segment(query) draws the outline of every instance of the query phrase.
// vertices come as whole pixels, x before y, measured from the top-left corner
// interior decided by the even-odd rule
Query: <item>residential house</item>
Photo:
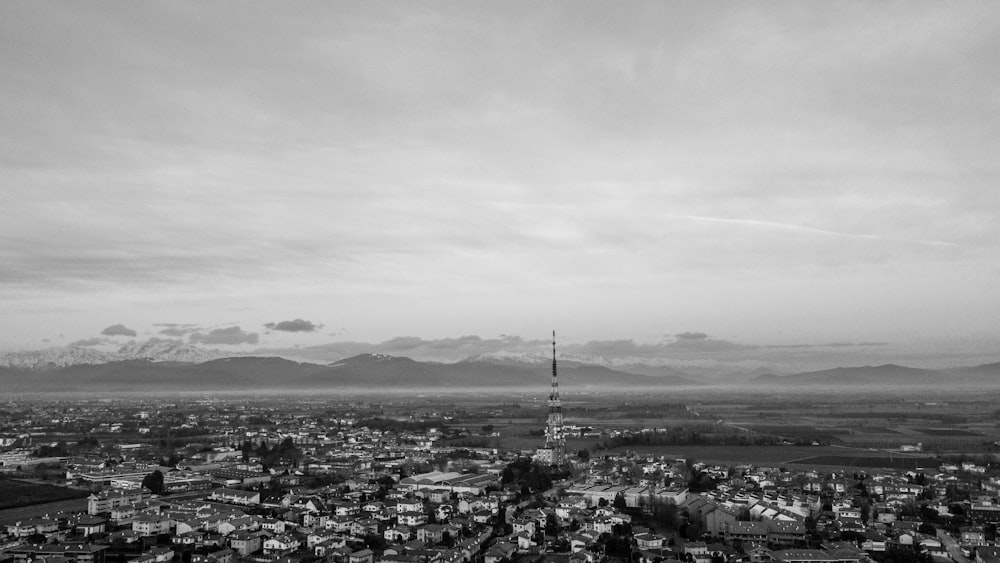
[[[174,526],[174,521],[168,517],[155,514],[143,514],[135,517],[132,522],[132,530],[144,536],[152,536],[169,533]]]
[[[261,502],[261,496],[259,491],[249,491],[238,489],[220,488],[214,490],[209,498],[214,501],[248,506],[253,505],[259,505]]]
[[[250,531],[245,530],[241,531],[237,531],[228,536],[229,547],[236,551],[241,556],[246,556],[262,549],[264,540],[268,535],[262,531]]]
[[[271,557],[279,557],[287,555],[298,549],[301,545],[300,541],[296,538],[287,534],[280,535],[266,539],[263,544],[264,553]]]

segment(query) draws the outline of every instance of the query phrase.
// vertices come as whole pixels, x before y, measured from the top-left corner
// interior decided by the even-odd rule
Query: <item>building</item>
[[[79,563],[104,563],[104,552],[108,549],[108,545],[71,543],[69,544],[21,544],[5,550],[4,557],[11,557],[15,563],[25,563],[36,560],[49,559],[68,561]]]
[[[261,504],[261,496],[259,491],[248,491],[237,489],[220,488],[213,491],[210,496],[211,500],[228,503],[248,506]]]
[[[91,494],[88,498],[88,515],[96,515],[110,512],[116,508],[146,502],[152,498],[150,491],[143,489],[135,490],[115,490],[103,491],[97,494]]]

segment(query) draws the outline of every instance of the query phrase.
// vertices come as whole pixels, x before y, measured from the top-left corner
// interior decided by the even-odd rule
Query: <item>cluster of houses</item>
[[[654,563],[862,563],[903,550],[957,563],[1000,563],[994,525],[1000,522],[1000,475],[982,464],[956,462],[920,472],[882,471],[861,475],[815,470],[745,466],[725,467],[647,456],[608,454],[577,464],[576,478],[530,494],[501,482],[502,469],[519,453],[471,449],[474,462],[426,469],[432,459],[455,452],[437,446],[442,433],[438,429],[386,431],[356,425],[350,416],[322,424],[274,411],[265,415],[282,424],[253,425],[256,414],[208,410],[200,415],[136,411],[127,424],[138,427],[205,428],[219,434],[222,443],[188,452],[176,466],[166,467],[143,457],[143,448],[121,447],[119,459],[109,465],[107,455],[61,459],[67,466],[67,482],[92,489],[86,512],[52,514],[5,523],[0,529],[0,563],[242,563],[505,563],[518,560],[593,563],[614,559]],[[289,439],[303,455],[295,461],[265,468],[259,457],[237,447],[243,443],[275,445]],[[152,470],[162,471],[165,495],[153,495],[141,485]],[[347,476],[333,485],[305,485],[313,476]],[[26,464],[26,453],[10,451],[0,464]],[[117,432],[109,420],[90,425],[97,432]],[[694,472],[711,487],[692,486]],[[399,477],[413,466],[422,466],[421,473]],[[659,520],[656,512],[666,505],[668,517]]]
[[[475,560],[496,563],[528,558],[574,563],[596,563],[610,557],[608,537],[627,538],[629,557],[642,562],[859,563],[897,549],[910,549],[959,563],[1000,563],[994,536],[986,530],[1000,519],[1000,508],[984,495],[958,504],[945,501],[948,486],[974,475],[987,488],[1000,485],[997,478],[961,467],[932,474],[888,472],[861,476],[753,467],[728,468],[698,465],[693,468],[716,477],[715,490],[696,494],[676,484],[684,462],[625,457],[600,460],[583,479],[559,484],[541,497],[523,497],[502,487],[497,472],[471,473],[435,471],[404,478],[389,487],[374,482],[309,490],[298,488],[276,497],[261,489],[221,487],[179,500],[152,495],[145,489],[111,489],[89,495],[87,514],[59,514],[5,525],[5,544],[0,560],[20,563],[39,560],[102,563],[110,557],[130,563],[163,563],[180,560],[205,563],[325,561],[331,563],[457,563]],[[643,516],[657,503],[675,507],[676,525],[651,527]],[[929,530],[925,518],[911,512],[919,504],[938,515],[939,527]],[[954,537],[943,528],[959,508],[967,518]],[[639,466],[637,483],[624,483],[622,465]],[[655,484],[644,478],[657,473]]]

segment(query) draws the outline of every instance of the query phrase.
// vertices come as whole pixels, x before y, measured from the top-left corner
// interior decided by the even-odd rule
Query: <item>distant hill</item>
[[[939,385],[951,381],[947,375],[938,371],[920,369],[891,364],[876,366],[844,367],[780,376],[765,374],[755,378],[749,383],[759,385],[830,386],[918,386]]]
[[[455,363],[421,362],[410,358],[375,354],[360,354],[328,364],[304,363],[276,357],[237,356],[199,361],[168,361],[149,359],[130,359],[99,362],[96,355],[79,356],[89,362],[66,365],[35,360],[53,359],[51,355],[35,358],[19,357],[13,366],[0,364],[0,389],[9,393],[218,392],[252,392],[256,390],[282,390],[291,392],[384,389],[454,390],[495,388],[508,389],[540,389],[548,386],[551,379],[551,357],[517,354],[495,354],[475,356]],[[787,375],[778,375],[760,370],[746,374],[743,385],[774,388],[889,386],[902,388],[949,385],[960,386],[1000,385],[1000,362],[976,366],[938,370],[917,369],[893,364],[875,366],[845,367]],[[570,360],[559,360],[559,384],[564,391],[591,389],[662,389],[706,384],[667,367],[647,366],[629,372],[634,366],[609,367]],[[184,350],[162,346],[161,349],[182,358]]]
[[[961,379],[966,379],[984,384],[1000,384],[1000,362],[984,364],[978,366],[952,369],[947,371],[948,374]]]
[[[703,385],[706,383],[700,378],[681,370],[667,366],[634,363],[623,365],[615,365],[613,369],[627,373],[662,379],[666,383],[674,385]]]
[[[535,388],[548,386],[552,375],[549,362],[506,364],[502,362],[471,360],[448,364],[416,361],[410,358],[371,354],[362,354],[327,365],[295,362],[275,357],[231,357],[196,363],[132,360],[42,368],[0,368],[0,383],[8,392],[101,392],[248,391],[265,389],[295,391],[336,391],[342,389],[396,389]],[[583,388],[661,387],[671,385],[673,380],[620,372],[602,366],[577,365],[559,367],[560,384],[566,389]]]

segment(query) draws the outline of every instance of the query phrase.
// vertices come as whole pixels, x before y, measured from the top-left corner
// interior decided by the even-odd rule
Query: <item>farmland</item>
[[[0,510],[44,503],[82,498],[86,497],[88,493],[53,485],[34,483],[25,481],[6,479],[0,479]]]

